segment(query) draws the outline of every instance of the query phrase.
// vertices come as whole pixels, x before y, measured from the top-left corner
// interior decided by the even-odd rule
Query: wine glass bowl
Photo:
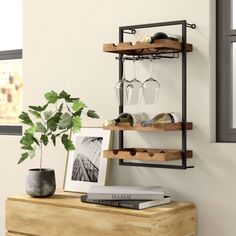
[[[149,78],[143,82],[143,97],[146,104],[156,104],[158,100],[160,89],[160,84],[156,79],[152,78]]]
[[[115,86],[115,90],[117,99],[119,105],[125,105],[129,104],[130,99],[130,95],[131,95],[133,89],[133,85],[131,84],[129,80],[126,79],[125,73],[124,62],[123,63],[123,74],[122,79],[117,82]]]
[[[132,89],[130,91],[130,98],[128,102],[129,105],[136,105],[141,103],[142,93],[142,82],[137,79],[136,73],[136,69],[135,64],[137,59],[133,58],[133,74],[134,72],[133,78],[130,82],[132,86]]]
[[[160,87],[160,83],[153,77],[152,72],[153,74],[152,68],[153,68],[152,64],[153,59],[151,57],[150,60],[150,65],[149,74],[149,78],[143,82],[142,87],[143,93],[143,97],[146,104],[156,104],[158,100],[159,95],[161,86]]]
[[[133,89],[133,85],[128,80],[123,78],[123,79],[117,82],[115,86],[116,95],[119,105],[128,105],[130,100],[130,94],[131,94]]]

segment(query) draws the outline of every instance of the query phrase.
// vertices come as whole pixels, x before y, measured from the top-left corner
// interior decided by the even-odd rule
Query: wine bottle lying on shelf
[[[147,43],[152,44],[155,40],[160,39],[167,39],[180,42],[181,41],[181,37],[178,35],[170,34],[162,32],[158,32],[156,33],[152,36],[143,36],[140,40],[140,42],[145,43]]]
[[[132,114],[128,113],[123,113],[119,115],[116,119],[110,120],[106,120],[103,125],[106,126],[114,126],[121,123],[129,123],[131,127],[132,126],[133,126],[140,123],[143,120],[148,120],[148,118],[149,118],[147,114],[143,112],[139,113]]]
[[[158,114],[151,119],[147,120],[143,120],[141,121],[141,125],[142,127],[151,126],[158,123],[174,123],[181,122],[180,116],[176,113],[174,112],[170,112],[172,113],[162,113]]]

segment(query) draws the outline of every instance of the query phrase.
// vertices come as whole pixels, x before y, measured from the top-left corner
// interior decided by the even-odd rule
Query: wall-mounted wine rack
[[[192,130],[192,123],[187,121],[187,72],[186,74],[187,66],[187,52],[192,52],[192,45],[187,43],[187,28],[195,29],[197,25],[187,23],[186,20],[175,21],[156,23],[125,26],[119,27],[119,45],[111,44],[103,44],[103,51],[106,52],[120,54],[117,58],[119,61],[119,80],[122,80],[123,68],[123,60],[143,60],[153,58],[151,59],[172,58],[178,58],[181,53],[182,65],[182,123],[160,124],[156,124],[150,127],[142,127],[139,125],[132,127],[127,124],[117,125],[119,126],[104,127],[104,129],[117,130],[119,133],[119,149],[113,150],[108,150],[104,151],[103,156],[107,158],[119,158],[119,165],[127,166],[150,167],[159,168],[182,169],[192,168],[195,166],[187,166],[187,159],[192,157],[192,151],[187,149],[187,130]],[[124,131],[130,131],[128,130],[143,131],[152,131],[156,132],[163,131],[174,131],[178,130],[182,132],[182,147],[180,150],[172,149],[154,149],[132,148],[124,148]],[[137,29],[151,28],[155,27],[172,26],[176,25],[182,25],[182,42],[175,41],[167,39],[160,39],[156,40],[151,44],[137,42],[133,44],[130,42],[124,42],[124,34],[135,34]],[[127,162],[127,160],[155,161],[164,162],[176,160],[181,160],[181,165],[171,164],[159,164],[135,162]],[[119,114],[123,113],[124,108],[123,103],[119,106]]]

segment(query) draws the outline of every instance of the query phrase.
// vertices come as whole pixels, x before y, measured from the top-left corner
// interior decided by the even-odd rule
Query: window
[[[22,127],[18,123],[18,117],[22,109],[22,41],[22,0],[0,0],[0,30],[1,34],[0,41],[0,134],[13,135],[21,135],[22,131]]]
[[[216,52],[217,58],[216,64],[217,72],[217,92],[216,90],[217,98],[216,131],[216,141],[221,142],[236,142],[236,0],[217,0],[217,13],[216,17],[217,25],[217,36],[216,34],[217,44]]]

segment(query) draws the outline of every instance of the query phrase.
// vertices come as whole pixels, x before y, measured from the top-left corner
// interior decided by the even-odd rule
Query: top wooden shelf
[[[155,40],[152,44],[142,43],[138,41],[134,44],[130,42],[126,42],[120,43],[117,45],[113,44],[115,43],[105,44],[103,46],[103,51],[106,52],[122,54],[131,55],[141,55],[156,54],[160,54],[177,53],[182,52],[182,43],[177,41],[166,39],[157,39],[159,40]],[[186,44],[186,51],[191,53],[192,49],[192,44]]]

